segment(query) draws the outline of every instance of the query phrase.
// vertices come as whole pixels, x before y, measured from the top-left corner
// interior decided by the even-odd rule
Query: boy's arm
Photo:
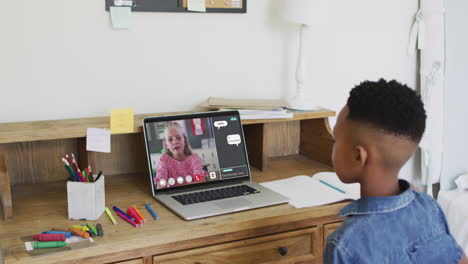
[[[324,252],[323,263],[326,264],[348,264],[352,263],[351,258],[345,249],[338,246],[333,242],[327,240],[326,246]],[[464,263],[459,263],[462,264],[466,264]]]

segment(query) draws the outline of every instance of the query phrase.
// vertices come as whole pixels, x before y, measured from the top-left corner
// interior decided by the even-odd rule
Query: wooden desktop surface
[[[67,219],[66,181],[34,185],[26,184],[13,187],[15,216],[13,222],[1,223],[0,241],[6,264],[27,263],[105,263],[195,248],[230,241],[239,240],[250,237],[282,232],[342,220],[334,217],[347,202],[315,207],[297,209],[287,204],[273,206],[191,221],[184,221],[152,198],[147,175],[134,174],[106,177],[106,206],[110,208],[115,205],[122,209],[136,205],[148,221],[140,228],[135,228],[114,215],[118,222],[117,226],[112,224],[105,213],[96,221],[73,221]],[[20,237],[37,234],[52,228],[66,228],[74,224],[82,224],[87,222],[103,224],[104,237],[95,237],[96,246],[38,257],[30,257],[26,252]],[[252,173],[255,181],[262,182],[303,174],[311,175],[319,171],[330,171],[331,168],[298,155],[272,160],[268,169],[261,172],[252,168]],[[156,222],[144,207],[145,202],[151,204],[161,219]]]

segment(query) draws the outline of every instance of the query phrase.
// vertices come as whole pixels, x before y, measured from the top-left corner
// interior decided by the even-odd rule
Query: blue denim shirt
[[[346,216],[344,223],[334,232],[327,239],[324,255],[324,263],[328,264],[335,263],[354,263],[358,264],[371,263],[396,263],[400,264],[413,263],[454,263],[458,264],[464,253],[449,232],[447,222],[442,211],[434,199],[425,194],[411,190],[410,185],[405,180],[399,180],[401,194],[387,197],[366,197],[353,202],[345,207],[340,211],[339,216]]]

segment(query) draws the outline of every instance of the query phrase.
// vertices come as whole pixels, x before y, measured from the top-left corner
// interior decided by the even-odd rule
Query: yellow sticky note
[[[133,133],[134,131],[134,112],[132,108],[128,108],[130,109],[115,109],[111,110],[110,125],[111,130],[111,134],[128,133]]]

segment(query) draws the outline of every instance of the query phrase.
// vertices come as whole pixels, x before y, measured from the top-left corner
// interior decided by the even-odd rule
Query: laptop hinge
[[[227,182],[223,182],[215,183],[208,185],[200,186],[196,186],[185,188],[182,190],[177,190],[158,193],[155,195],[171,195],[189,192],[193,192],[210,189],[214,189],[232,185],[249,182],[251,182],[247,180],[244,179],[240,180],[234,180]]]

